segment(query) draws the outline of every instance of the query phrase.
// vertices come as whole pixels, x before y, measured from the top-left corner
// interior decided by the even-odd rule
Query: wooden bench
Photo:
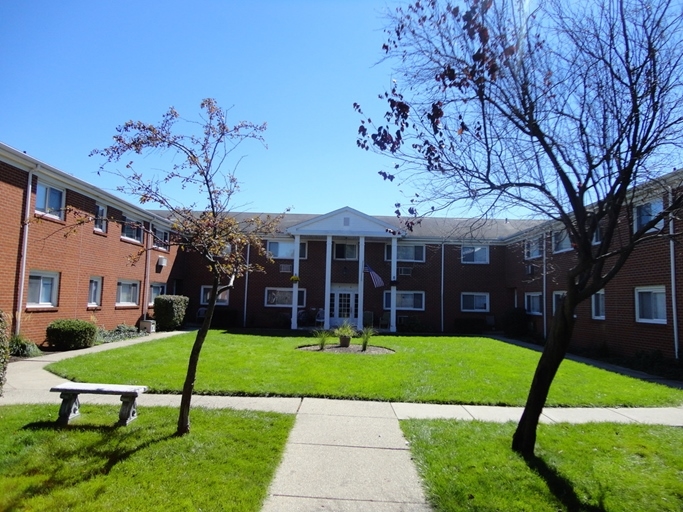
[[[78,398],[79,394],[120,395],[122,404],[120,409],[118,425],[125,426],[137,418],[137,397],[148,389],[147,386],[89,383],[66,382],[50,389],[51,392],[59,392],[62,399],[62,403],[59,412],[58,423],[62,425],[67,425],[70,420],[80,415],[80,403]]]

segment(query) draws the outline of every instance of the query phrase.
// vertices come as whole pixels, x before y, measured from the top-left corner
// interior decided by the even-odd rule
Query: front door
[[[354,325],[356,324],[358,316],[357,308],[358,304],[358,290],[356,285],[332,285],[332,290],[330,296],[330,326],[334,327],[346,321]]]

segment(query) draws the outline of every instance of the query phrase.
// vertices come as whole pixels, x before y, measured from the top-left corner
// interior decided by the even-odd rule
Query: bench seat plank
[[[118,424],[124,426],[137,418],[137,397],[148,389],[147,386],[111,384],[89,383],[65,382],[50,389],[51,392],[59,392],[62,399],[62,403],[60,408],[58,422],[63,425],[67,425],[70,420],[80,415],[80,403],[77,395],[83,393],[87,394],[120,395],[122,404],[119,414],[119,420]]]

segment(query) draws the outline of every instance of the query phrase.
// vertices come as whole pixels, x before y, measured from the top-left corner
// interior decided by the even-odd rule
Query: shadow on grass
[[[37,432],[51,432],[67,435],[69,432],[95,434],[76,439],[60,439],[58,434],[55,438],[47,438],[43,441],[51,445],[48,459],[54,464],[45,464],[45,459],[30,461],[11,472],[14,477],[24,477],[35,482],[24,489],[6,504],[9,510],[20,509],[25,500],[37,496],[46,496],[55,491],[71,487],[103,475],[108,475],[116,465],[128,459],[135,454],[157,444],[175,438],[174,433],[146,439],[142,431],[116,425],[75,425],[61,426],[55,421],[39,421],[26,424],[22,429]],[[42,475],[36,482],[35,475]]]
[[[525,457],[525,462],[529,468],[543,478],[552,494],[565,506],[568,512],[605,512],[604,505],[593,505],[582,503],[576,493],[571,481],[558,472],[556,469],[550,466],[540,457],[534,455]]]

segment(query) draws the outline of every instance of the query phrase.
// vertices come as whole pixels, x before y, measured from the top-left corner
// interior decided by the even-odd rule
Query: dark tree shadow
[[[568,512],[605,512],[604,504],[593,505],[582,503],[578,497],[571,481],[558,472],[556,468],[550,466],[541,458],[535,455],[524,457],[526,463],[529,468],[543,478],[552,494],[565,506]]]
[[[21,430],[42,431],[50,430],[55,431],[95,432],[102,434],[88,444],[80,443],[76,447],[64,446],[56,447],[52,456],[62,462],[78,458],[80,453],[86,452],[98,459],[98,463],[92,465],[91,469],[82,472],[76,477],[70,472],[64,472],[62,464],[56,464],[50,467],[43,467],[39,469],[32,467],[26,467],[14,474],[18,476],[24,475],[28,477],[35,474],[37,470],[46,476],[39,484],[30,486],[8,503],[10,510],[19,509],[26,498],[41,495],[47,495],[60,488],[66,488],[102,475],[108,475],[116,465],[126,460],[135,454],[157,444],[175,438],[173,433],[146,440],[136,438],[142,437],[140,432],[117,424],[109,425],[94,425],[72,424],[63,426],[54,421],[40,421],[25,424]]]

